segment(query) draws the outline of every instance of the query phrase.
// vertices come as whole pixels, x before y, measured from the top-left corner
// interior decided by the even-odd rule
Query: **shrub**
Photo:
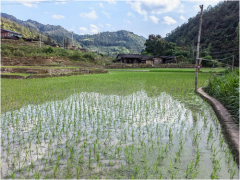
[[[26,54],[22,51],[18,49],[13,51],[13,55],[19,57],[24,57],[25,55]]]
[[[228,71],[222,76],[217,76],[212,79],[209,83],[209,94],[214,97],[218,99],[228,110],[233,117],[236,122],[239,123],[239,69],[235,69],[234,71]]]
[[[2,57],[10,57],[12,54],[11,50],[7,49],[2,49],[1,54]]]
[[[95,58],[94,54],[90,53],[87,53],[83,55],[83,57],[90,60],[94,60]]]
[[[76,52],[73,53],[70,57],[71,60],[77,61],[81,61],[83,58],[82,59],[82,54],[76,51]]]
[[[19,38],[19,42],[23,43],[24,41],[22,37],[20,40]]]
[[[45,53],[53,53],[54,51],[55,50],[51,47],[47,47],[49,48],[46,48],[42,51]]]

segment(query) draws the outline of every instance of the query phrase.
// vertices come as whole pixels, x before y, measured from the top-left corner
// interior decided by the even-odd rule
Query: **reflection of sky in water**
[[[192,156],[195,157],[195,147],[192,141],[194,134],[201,132],[201,140],[199,144],[202,153],[204,153],[203,160],[207,166],[202,165],[201,169],[207,168],[212,169],[211,158],[211,153],[206,144],[210,124],[214,125],[208,106],[199,97],[195,96],[195,102],[202,104],[203,110],[204,118],[199,114],[187,109],[185,105],[174,99],[168,94],[164,92],[155,97],[150,97],[142,90],[127,96],[109,95],[105,95],[98,93],[90,93],[84,92],[75,94],[64,100],[60,101],[52,101],[42,104],[25,106],[18,110],[2,114],[1,129],[2,127],[2,139],[6,140],[2,146],[2,173],[4,177],[12,167],[10,163],[16,156],[17,152],[21,154],[18,160],[21,166],[29,166],[33,161],[41,165],[34,167],[36,171],[42,171],[43,166],[39,159],[43,158],[48,159],[52,156],[56,160],[59,156],[58,152],[66,151],[64,162],[69,156],[69,150],[67,146],[74,147],[76,156],[82,155],[82,151],[85,152],[83,159],[88,160],[88,153],[89,148],[93,148],[93,144],[97,142],[98,151],[102,154],[102,163],[109,164],[109,158],[120,146],[122,149],[118,159],[115,159],[115,164],[112,168],[119,168],[121,163],[127,163],[125,149],[132,145],[137,148],[141,149],[148,146],[152,146],[152,142],[156,143],[161,141],[160,146],[156,145],[156,152],[165,147],[170,137],[169,135],[170,129],[173,133],[173,146],[169,151],[170,155],[165,162],[169,168],[170,157],[174,156],[179,147],[180,138],[185,141],[184,148],[185,148],[184,163],[184,168],[190,161]],[[221,169],[222,177],[227,177],[228,169],[222,159]],[[204,123],[202,119],[207,119],[206,131],[202,132]],[[95,172],[99,172],[99,168],[94,161],[93,166]],[[10,148],[10,161],[7,161],[7,148]],[[217,147],[219,147],[219,140],[213,140]],[[17,142],[24,136],[25,139],[19,144]],[[224,151],[218,153],[218,156],[224,156]],[[111,169],[111,166],[104,166],[105,170]],[[107,146],[111,150],[104,153]],[[203,177],[210,177],[202,172],[198,173],[206,176]],[[183,169],[180,173],[184,173],[187,169]],[[83,146],[86,142],[86,148],[83,150]],[[195,123],[192,117],[195,115]],[[215,136],[218,137],[218,129]],[[15,142],[12,141],[15,136]],[[65,167],[66,163],[61,166]]]
[[[144,91],[140,91],[127,96],[108,95],[104,95],[97,93],[85,93],[85,92],[73,95],[63,101],[48,102],[40,105],[29,105],[11,113],[9,112],[2,115],[2,125],[10,118],[13,122],[9,127],[12,131],[17,130],[26,132],[30,130],[40,123],[42,123],[43,128],[48,128],[52,125],[48,122],[57,121],[61,123],[66,120],[70,122],[91,116],[94,120],[101,119],[106,117],[114,119],[118,118],[124,120],[132,119],[135,127],[141,120],[141,126],[153,123],[173,123],[176,118],[181,118],[187,113],[191,113],[184,106],[183,104],[173,99],[170,95],[163,93],[156,97],[148,97]]]

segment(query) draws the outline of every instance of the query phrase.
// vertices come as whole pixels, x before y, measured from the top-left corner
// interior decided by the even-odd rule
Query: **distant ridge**
[[[113,32],[102,32],[97,34],[89,35],[80,35],[73,33],[74,45],[83,47],[95,52],[108,55],[114,57],[115,57],[120,53],[126,53],[124,54],[133,53],[140,54],[143,49],[144,49],[144,45],[146,38],[142,36],[139,36],[131,32],[124,30]],[[50,36],[52,40],[58,43],[63,44],[63,36],[71,40],[72,36],[72,32],[68,31],[61,26],[49,25],[50,24],[45,25],[33,20],[22,21],[11,15],[5,13],[1,13],[1,17],[19,24],[27,28],[32,31],[38,31],[46,36]]]

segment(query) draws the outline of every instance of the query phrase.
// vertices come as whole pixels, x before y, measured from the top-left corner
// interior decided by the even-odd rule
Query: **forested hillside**
[[[80,41],[82,45],[94,51],[98,51],[104,54],[108,54],[110,56],[115,56],[120,53],[126,53],[124,54],[133,53],[140,53],[144,48],[145,39],[144,38],[133,33],[128,31],[122,30],[121,31],[113,32],[104,32],[97,34],[91,35],[87,35],[79,36],[78,41]]]
[[[122,30],[123,31],[111,32],[103,32],[98,34],[90,35],[80,35],[73,33],[74,45],[83,47],[89,49],[89,50],[114,57],[119,53],[141,53],[142,49],[144,48],[145,38],[137,35],[131,32]],[[40,32],[46,36],[51,36],[49,37],[57,43],[63,44],[63,38],[65,38],[65,41],[71,42],[72,32],[68,31],[59,25],[60,26],[49,25],[45,25],[33,20],[22,21],[11,15],[5,13],[1,13],[1,16],[7,19],[9,24],[13,21],[18,24],[23,26],[28,30],[26,31]],[[10,27],[11,25],[6,25],[6,27]]]
[[[201,40],[201,48],[200,52],[202,57],[205,56],[210,55],[216,58],[219,57],[226,57],[233,54],[239,58],[239,54],[238,49],[239,49],[238,40],[238,34],[239,12],[239,1],[225,1],[220,3],[214,7],[209,6],[203,13],[202,27]],[[200,12],[194,17],[189,19],[188,22],[178,27],[170,33],[169,33],[165,39],[169,42],[177,43],[177,46],[186,47],[192,55],[193,57],[196,56],[192,53],[193,49],[196,49],[199,26]]]
[[[41,34],[41,33],[36,30],[32,29],[30,29],[21,25],[20,25],[17,23],[9,20],[2,17],[1,18],[1,28],[6,29],[17,32],[22,34],[24,38],[28,38],[37,39],[39,37],[40,33],[41,35],[42,40],[47,40],[47,37]]]

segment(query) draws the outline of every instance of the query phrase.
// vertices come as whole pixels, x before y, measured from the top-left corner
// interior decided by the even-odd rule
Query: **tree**
[[[152,35],[154,34],[150,35],[149,36],[145,43],[146,48],[145,49],[146,52],[154,55],[163,55],[165,51],[166,47],[168,43],[164,40],[162,38],[160,35]]]
[[[50,43],[52,42],[52,38],[51,40],[50,35],[48,35],[47,38],[47,42]]]

